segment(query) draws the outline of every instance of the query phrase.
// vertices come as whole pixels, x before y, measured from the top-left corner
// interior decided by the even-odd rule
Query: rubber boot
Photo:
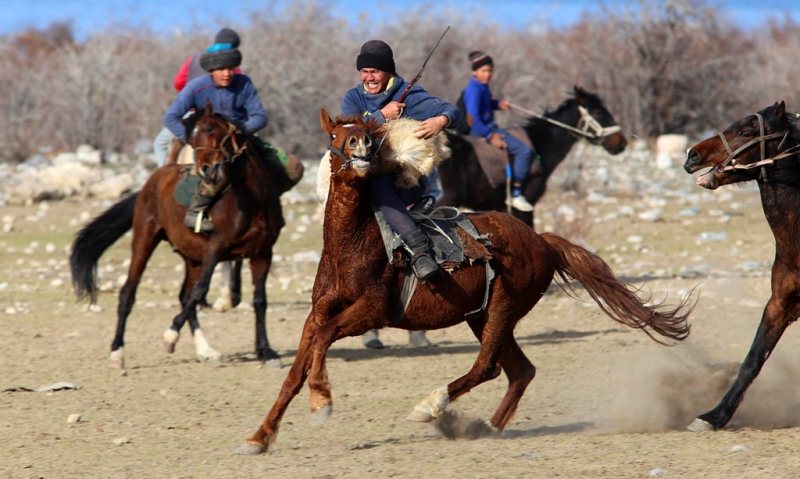
[[[190,200],[184,220],[185,225],[194,231],[205,234],[209,234],[213,232],[214,226],[210,219],[204,212],[210,208],[214,198],[214,194],[208,194],[207,190],[201,182]],[[201,218],[198,231],[198,217]]]
[[[427,236],[419,229],[416,229],[400,237],[412,254],[411,261],[412,269],[416,277],[421,281],[426,281],[430,279],[440,272],[441,270],[431,254],[431,243]]]

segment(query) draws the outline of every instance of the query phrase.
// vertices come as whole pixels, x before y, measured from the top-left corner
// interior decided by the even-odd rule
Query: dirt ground
[[[222,364],[197,362],[188,333],[171,356],[162,350],[159,337],[177,311],[177,293],[183,267],[166,245],[160,247],[147,270],[126,335],[127,371],[108,368],[108,353],[115,323],[116,295],[126,270],[130,236],[126,236],[101,259],[99,309],[90,310],[71,295],[67,248],[80,224],[109,206],[105,203],[68,201],[2,209],[3,222],[14,226],[0,235],[0,455],[0,478],[212,478],[287,477],[600,478],[786,478],[800,475],[800,369],[798,365],[800,330],[789,328],[728,428],[717,432],[691,433],[684,426],[718,401],[749,347],[769,291],[769,268],[775,247],[760,210],[759,196],[752,188],[735,188],[701,197],[668,195],[658,222],[614,213],[623,204],[642,201],[633,197],[575,207],[583,216],[582,240],[610,263],[618,275],[659,299],[675,300],[698,285],[699,299],[691,320],[692,334],[686,342],[668,349],[610,320],[582,293],[580,302],[554,288],[516,328],[516,336],[538,371],[507,431],[497,435],[475,434],[475,422],[492,416],[505,390],[504,377],[481,386],[449,406],[454,414],[438,427],[404,420],[416,402],[469,370],[479,347],[465,325],[428,333],[434,348],[409,349],[405,331],[384,330],[386,350],[364,350],[358,337],[334,344],[328,365],[334,393],[334,414],[322,427],[309,424],[308,394],[305,388],[286,412],[278,440],[266,455],[238,457],[233,450],[256,429],[276,395],[288,368],[267,369],[247,358],[253,347],[252,311],[247,304],[227,313],[204,310],[200,317],[209,342],[225,355]],[[280,240],[269,286],[268,329],[271,343],[290,365],[307,311],[321,234],[313,203],[286,205],[288,224]],[[552,211],[564,204],[579,204],[573,196],[551,192],[536,211]],[[26,391],[63,381],[79,388],[49,392]],[[542,213],[538,230],[557,226],[554,218]],[[722,241],[708,240],[721,231],[728,236]]]

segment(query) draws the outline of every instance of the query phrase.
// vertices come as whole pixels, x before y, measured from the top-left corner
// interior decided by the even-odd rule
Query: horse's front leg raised
[[[349,307],[320,326],[314,338],[312,348],[312,357],[308,380],[311,399],[312,423],[317,424],[323,423],[332,414],[332,396],[330,383],[328,379],[326,367],[326,354],[332,344],[341,338],[361,335],[371,329],[382,327],[381,321],[389,316],[388,310],[379,306],[386,303],[384,298],[369,296],[362,296]]]
[[[266,452],[271,444],[276,438],[281,420],[292,399],[299,393],[306,379],[311,363],[311,348],[314,335],[318,327],[314,320],[315,311],[313,308],[304,325],[302,335],[294,361],[281,387],[279,394],[267,415],[258,429],[245,443],[236,450],[238,454],[260,454]]]
[[[748,387],[757,376],[788,325],[797,318],[797,305],[792,302],[791,307],[785,307],[783,299],[778,299],[774,293],[764,310],[756,335],[749,351],[739,370],[737,377],[719,404],[712,410],[700,415],[688,426],[689,430],[697,432],[721,429],[729,422],[741,402]]]

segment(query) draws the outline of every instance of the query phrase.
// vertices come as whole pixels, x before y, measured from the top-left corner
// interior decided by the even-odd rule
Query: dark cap
[[[210,72],[214,70],[229,68],[235,68],[241,65],[242,56],[239,50],[235,48],[229,43],[215,43],[208,48],[200,57],[200,66],[206,71]]]
[[[373,68],[394,74],[395,72],[395,65],[393,57],[393,52],[390,46],[386,43],[380,40],[370,40],[363,44],[357,59],[356,65],[358,70],[365,68]]]
[[[493,65],[493,60],[491,56],[482,51],[472,51],[468,56],[471,63],[471,69],[474,71],[486,65]]]

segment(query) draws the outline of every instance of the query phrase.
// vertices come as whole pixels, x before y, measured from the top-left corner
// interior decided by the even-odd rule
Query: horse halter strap
[[[587,109],[580,105],[577,106],[581,116],[578,123],[578,128],[584,132],[591,132],[595,139],[602,138],[621,132],[621,128],[619,125],[615,125],[604,127],[591,115]]]
[[[347,133],[343,136],[343,140],[341,144],[341,148],[334,146],[332,143],[328,145],[328,150],[332,153],[340,157],[343,161],[342,166],[335,172],[332,174],[337,174],[347,169],[354,161],[359,160],[371,161],[374,157],[377,150],[376,148],[372,148],[368,155],[364,157],[360,156],[354,156],[352,155],[348,157],[343,151],[343,150],[349,139],[354,135],[351,131],[355,125],[351,124],[347,124],[342,127],[348,128]],[[366,138],[370,139],[370,141],[374,143],[371,136],[367,132],[360,128],[358,128],[359,131],[363,131]]]
[[[747,170],[770,165],[777,160],[792,156],[798,153],[796,146],[782,152],[779,151],[788,138],[789,131],[778,132],[766,135],[763,117],[759,112],[755,114],[759,124],[759,137],[752,139],[740,146],[735,151],[731,148],[723,132],[718,132],[718,136],[723,144],[729,156],[718,167],[719,171]],[[744,165],[738,164],[736,156],[742,152],[748,149],[757,143],[760,145],[760,161]],[[778,147],[778,154],[770,158],[766,158],[765,149],[766,140],[782,137],[781,141]]]

